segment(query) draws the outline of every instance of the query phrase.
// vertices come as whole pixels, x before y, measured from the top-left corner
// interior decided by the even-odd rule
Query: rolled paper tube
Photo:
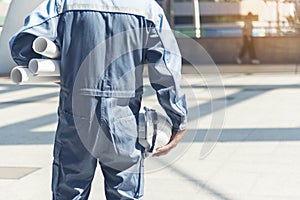
[[[31,72],[35,75],[60,75],[60,62],[59,60],[43,59],[33,59],[29,61],[29,66],[28,66]]]
[[[13,68],[10,74],[10,78],[14,84],[15,83],[18,84],[29,81],[30,78],[34,76],[33,75],[29,69],[28,67],[22,66],[18,66]]]
[[[18,66],[12,69],[10,77],[13,83],[19,84],[26,83],[39,83],[52,82],[56,82],[60,80],[60,77],[58,76],[52,75],[54,76],[34,76],[34,74],[30,71],[28,67],[22,66]]]
[[[54,58],[58,58],[60,56],[60,52],[58,48],[55,44],[55,43],[48,39],[44,37],[37,37],[33,42],[32,47],[35,52],[46,57],[54,59]]]

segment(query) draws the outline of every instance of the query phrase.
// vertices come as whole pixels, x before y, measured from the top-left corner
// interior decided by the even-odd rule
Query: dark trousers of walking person
[[[254,47],[253,39],[254,38],[250,37],[250,40],[248,36],[243,36],[243,45],[241,50],[239,54],[239,57],[240,59],[244,57],[245,53],[248,52],[251,60],[257,59],[256,56],[255,50]]]

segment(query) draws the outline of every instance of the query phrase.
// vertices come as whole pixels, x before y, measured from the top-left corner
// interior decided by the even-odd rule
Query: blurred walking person
[[[253,32],[253,23],[252,25],[253,18],[253,14],[250,12],[249,12],[246,17],[243,29],[243,45],[240,51],[239,55],[236,59],[236,61],[238,64],[242,64],[242,59],[247,52],[248,52],[250,57],[252,65],[253,64],[260,64],[260,61],[257,59],[253,41],[252,30]]]

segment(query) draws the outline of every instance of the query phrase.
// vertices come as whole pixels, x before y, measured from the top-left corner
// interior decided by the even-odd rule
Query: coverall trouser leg
[[[97,158],[86,148],[81,139],[74,124],[74,117],[67,113],[60,113],[59,122],[54,148],[54,153],[52,182],[53,200],[87,200],[91,189],[91,185],[97,164],[99,161],[105,180],[105,193],[107,200],[143,199],[143,161],[141,148],[137,143],[137,139],[131,136],[128,136],[120,131],[120,125],[114,122],[115,126],[107,124],[112,120],[101,120],[99,117],[99,124],[102,130],[102,136],[100,137],[99,150],[100,154]],[[96,113],[99,113],[108,106],[105,103],[104,107],[98,106]]]

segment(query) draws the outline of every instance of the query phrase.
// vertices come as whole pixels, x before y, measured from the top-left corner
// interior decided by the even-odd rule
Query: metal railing
[[[254,27],[252,35],[255,37],[274,37],[295,36],[299,36],[300,34],[300,25],[294,25],[292,26],[282,26],[278,27],[272,26],[256,26]],[[201,37],[241,37],[243,31],[241,26],[208,26],[202,25],[201,28]],[[195,37],[196,34],[195,29],[192,25],[186,25],[182,26],[178,25],[174,27],[176,31],[186,35],[190,37]]]

